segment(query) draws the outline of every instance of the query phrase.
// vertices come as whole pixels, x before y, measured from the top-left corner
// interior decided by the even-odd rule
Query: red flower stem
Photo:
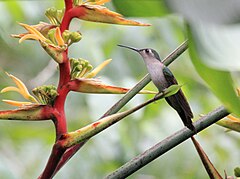
[[[61,159],[58,164],[55,170],[53,175],[51,176],[54,176],[65,164],[66,163],[70,160],[73,155],[81,148],[84,143],[85,142],[81,143],[80,143],[73,146],[67,149],[64,154],[63,154]]]
[[[69,92],[69,91],[64,84],[67,84],[70,80],[70,65],[67,54],[67,51],[63,53],[64,61],[62,64],[59,64],[60,73],[60,77],[57,91],[58,93],[58,95],[56,99],[53,107],[55,110],[56,111],[54,121],[55,126],[56,130],[56,142],[61,136],[61,135],[67,132],[67,126],[65,114],[64,106],[67,95]]]
[[[61,33],[65,31],[63,30],[68,30],[70,25],[70,23],[73,17],[69,16],[69,12],[68,14],[69,11],[65,11],[62,22],[60,25],[60,27]]]
[[[66,150],[67,149],[62,148],[60,144],[59,146],[59,143],[55,143],[55,145],[53,147],[52,152],[49,159],[46,167],[43,173],[37,178],[40,179],[48,179],[52,178],[57,165],[59,162],[63,154]]]
[[[42,174],[39,178],[43,179],[48,178],[52,178],[69,159],[75,154],[84,143],[81,143],[73,146],[68,149],[61,147],[58,140],[62,135],[62,134],[67,133],[67,126],[65,113],[64,108],[65,101],[68,93],[70,92],[69,88],[66,84],[71,80],[70,73],[70,63],[68,57],[68,49],[63,54],[64,58],[63,63],[59,65],[60,73],[60,77],[57,92],[58,90],[58,95],[55,101],[55,103],[53,107],[55,110],[55,112],[53,120],[55,125],[56,131],[56,142],[54,146],[53,147],[52,152],[48,161],[47,165]],[[64,31],[69,29],[70,23],[73,18],[83,14],[85,13],[81,7],[77,8],[73,8],[73,0],[64,0],[65,4],[65,12],[61,23],[60,26],[61,33],[65,32]]]
[[[66,11],[67,11],[73,7],[73,0],[64,0],[65,4],[65,7]]]
[[[54,116],[53,121],[55,125],[56,133],[56,142],[53,147],[52,151],[47,164],[41,176],[38,177],[41,179],[47,179],[52,178],[53,174],[55,174],[54,170],[55,171],[57,166],[63,155],[66,150],[66,148],[61,147],[61,144],[59,144],[58,139],[65,133],[67,133],[67,125],[64,107],[67,95],[69,93],[68,86],[67,88],[65,84],[67,84],[70,80],[71,79],[70,74],[70,63],[68,57],[68,48],[63,54],[63,63],[59,64],[60,75],[59,80],[58,88],[57,89],[58,95],[55,100],[54,107],[53,105],[54,111]],[[69,26],[72,19],[68,12],[72,9],[73,5],[73,1],[71,0],[65,0],[65,11],[63,19],[61,25],[60,24],[61,34],[65,30],[69,29]]]
[[[68,56],[67,51],[65,53],[64,51],[63,58],[64,56],[63,63],[59,64],[60,76],[58,87],[58,90],[62,89],[66,83],[67,84],[71,79],[70,74],[70,64],[67,54]]]
[[[64,30],[68,30],[69,28],[70,23],[73,18],[78,18],[76,17],[84,16],[86,13],[84,8],[80,6],[75,6],[77,7],[73,7],[65,11],[62,22],[60,26],[60,29],[62,33]]]

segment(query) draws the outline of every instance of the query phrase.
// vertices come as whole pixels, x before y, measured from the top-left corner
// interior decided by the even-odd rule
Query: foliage
[[[181,18],[170,16],[165,16],[171,13],[164,5],[164,1],[159,1],[160,6],[149,4],[149,8],[137,1],[126,2],[114,0],[112,5],[124,15],[129,16],[146,16],[163,17],[159,19],[140,19],[146,25],[150,22],[154,26],[142,28],[113,26],[97,24],[81,21],[73,21],[71,25],[71,31],[64,31],[60,28],[65,35],[57,33],[55,28],[45,36],[50,42],[41,37],[40,43],[52,58],[61,65],[65,56],[60,60],[57,56],[66,50],[71,44],[70,53],[72,59],[79,60],[79,55],[85,59],[90,59],[94,67],[101,63],[101,59],[113,58],[112,63],[105,70],[103,80],[122,86],[131,86],[142,76],[145,69],[140,61],[135,60],[136,56],[129,53],[120,54],[115,44],[121,43],[142,47],[148,45],[161,50],[161,56],[165,56],[183,41],[183,26]],[[78,156],[74,157],[55,177],[67,177],[76,178],[76,171],[79,171],[79,166],[87,173],[81,174],[83,178],[101,178],[158,140],[176,131],[178,124],[175,115],[168,110],[163,103],[159,102],[156,105],[151,105],[122,123],[103,133],[83,147]],[[57,8],[51,10],[58,15],[47,15],[54,26],[58,26],[62,19],[61,10],[64,2],[27,2],[11,1],[13,2],[1,2],[4,15],[9,13],[10,20],[0,19],[2,23],[0,40],[1,52],[0,56],[1,60],[1,89],[12,85],[3,70],[20,77],[25,82],[27,87],[33,88],[47,84],[57,85],[57,69],[55,63],[49,63],[50,57],[37,48],[35,43],[30,42],[19,45],[13,40],[8,38],[9,32],[18,33],[19,28],[13,25],[15,21],[35,24],[40,20],[45,19],[41,15],[47,7],[53,5]],[[11,149],[13,154],[21,154],[25,159],[26,152],[33,155],[34,162],[26,160],[24,167],[15,166],[4,170],[0,176],[6,178],[31,176],[36,177],[44,166],[47,152],[44,147],[39,150],[39,159],[29,147],[39,146],[41,139],[47,147],[54,142],[52,127],[49,122],[36,124],[31,122],[23,124],[11,122],[7,123],[2,121],[1,128],[2,141]],[[189,61],[189,55],[185,54],[171,67],[181,84],[186,83],[183,87],[192,105],[195,116],[210,111],[220,103],[206,86],[202,82]],[[151,164],[140,172],[133,175],[134,178],[138,178],[142,175],[150,175],[165,179],[171,170],[172,177],[184,178],[192,176],[202,178],[207,175],[199,169],[197,157],[194,162],[188,152],[193,148],[189,143],[182,145],[183,150],[177,148],[164,156],[157,164]],[[97,118],[119,98],[115,95],[105,96],[69,94],[66,104],[66,115],[68,119],[69,131],[74,131],[80,127],[79,123],[84,126]],[[237,135],[233,132],[222,134],[221,137],[214,135],[220,133],[223,129],[215,127],[198,135],[199,139],[207,151],[214,151],[216,160],[213,162],[220,172],[226,169],[227,174],[233,175],[233,168],[239,165],[234,150],[239,143],[236,139]],[[98,8],[98,4],[82,4],[79,0],[74,3],[79,4],[78,8],[88,11],[88,16],[77,16],[85,20],[97,21],[91,14],[93,9],[102,18],[100,13],[102,9],[111,16],[115,14],[104,8]],[[88,70],[84,71],[82,67],[76,67],[70,78],[78,83],[93,84],[91,88],[98,84],[100,80],[76,79],[87,74]],[[50,95],[50,101],[48,94],[52,94],[52,88],[46,86],[37,90],[38,99],[43,97],[44,104],[53,104],[57,94]],[[230,93],[235,99],[223,103],[231,111],[232,107],[237,109],[238,101],[233,90],[235,86],[227,69],[228,79],[228,87],[232,89]],[[190,51],[197,50],[200,57],[198,62],[192,58],[192,62],[197,70],[201,61],[203,52],[201,48],[192,45],[198,35],[191,33],[195,35],[190,40]],[[14,99],[22,101],[18,96],[11,92],[0,95],[0,99]],[[227,99],[224,89],[217,90],[218,85],[225,86],[226,82],[218,82],[214,92],[219,92],[218,97]],[[75,33],[75,29],[82,32],[76,34],[81,41],[79,45],[73,43],[78,41],[70,38],[70,33]],[[145,99],[142,95],[125,107],[130,108],[138,102],[142,103]],[[27,3],[34,9],[40,9],[31,16],[26,15],[31,12],[27,7]],[[80,88],[76,88],[76,83],[72,83],[72,91],[83,92]],[[3,156],[1,156],[13,166],[13,161],[18,159],[14,157],[10,160]],[[122,17],[117,15],[117,21],[107,19],[107,22],[117,23]],[[220,141],[227,140],[231,143],[229,148]],[[1,102],[0,107],[5,110],[10,108]],[[9,174],[15,168],[21,171],[16,174]],[[117,93],[124,93],[129,89],[121,87],[122,92]],[[6,148],[0,148],[3,154],[7,151]],[[213,71],[207,71],[206,76],[210,76]],[[179,155],[180,164],[174,158]],[[58,49],[57,53],[52,53],[54,48]],[[83,89],[90,91],[89,85]],[[152,90],[152,86],[148,85],[148,89]],[[8,142],[14,140],[14,145]],[[146,98],[153,97],[147,94]],[[176,161],[174,165],[169,162]],[[225,162],[232,165],[224,165]],[[131,76],[137,78],[132,80]],[[93,156],[89,159],[87,155]],[[213,79],[218,78],[217,74]],[[16,11],[12,11],[13,6]],[[133,11],[133,7],[138,10]],[[212,68],[209,64],[204,64]],[[208,78],[203,78],[207,82]],[[207,98],[202,98],[203,94]],[[173,166],[170,171],[169,166]],[[127,19],[126,23],[131,22]],[[198,73],[201,75],[202,70]]]

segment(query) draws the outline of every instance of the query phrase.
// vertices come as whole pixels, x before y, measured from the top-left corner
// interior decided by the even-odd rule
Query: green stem
[[[116,179],[125,178],[129,176],[141,168],[170,150],[189,138],[193,136],[195,133],[185,127],[184,128],[178,131],[172,135],[168,137],[143,153],[137,156],[116,170],[107,176],[106,179]],[[229,114],[229,112],[222,106],[202,117],[197,121],[193,124],[197,132],[198,132],[208,127]]]
[[[111,115],[105,117],[99,120],[80,129],[73,132],[69,132],[69,133],[63,135],[61,139],[63,140],[58,142],[61,143],[61,144],[63,148],[68,148],[73,146],[81,142],[83,142],[99,133],[105,129],[118,122],[123,119],[127,116],[131,114],[149,104],[155,101],[165,97],[165,94],[163,93],[159,93],[156,97],[149,100],[133,108],[126,111]]]
[[[109,115],[115,114],[116,113],[129,101],[142,89],[151,81],[150,76],[148,73],[143,79],[124,95],[125,96],[121,99],[106,112],[100,119],[101,119]],[[188,48],[188,45],[187,40],[184,42],[178,47],[170,54],[163,60],[163,62],[165,65],[169,65],[171,63],[179,56]],[[64,158],[57,167],[57,169],[54,174],[59,170],[60,170],[63,165],[82,147],[88,140],[86,140],[84,141],[79,143],[76,149],[77,150],[73,150],[74,152],[67,154],[67,157],[64,157]]]

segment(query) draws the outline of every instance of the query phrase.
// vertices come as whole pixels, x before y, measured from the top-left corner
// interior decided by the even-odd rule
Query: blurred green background
[[[150,47],[157,50],[162,58],[166,56],[186,39],[183,19],[176,15],[166,15],[166,8],[154,9],[155,17],[130,18],[153,25],[149,27],[135,27],[115,25],[111,25],[74,20],[71,25],[71,30],[79,30],[83,35],[83,39],[78,43],[71,46],[69,53],[71,57],[88,59],[94,67],[107,59],[112,58],[113,60],[98,76],[104,83],[131,88],[147,73],[143,62],[138,54],[118,47],[117,44],[123,44],[140,48],[145,47]],[[163,100],[150,105],[96,136],[87,143],[59,172],[55,177],[56,179],[67,178],[90,178],[95,179],[102,178],[132,158],[173,133],[182,127],[182,123],[177,113]],[[0,1],[0,89],[13,84],[5,72],[12,74],[21,79],[30,89],[45,84],[57,85],[58,79],[57,64],[43,51],[38,43],[34,41],[29,41],[19,44],[17,39],[10,38],[10,34],[17,34],[25,31],[16,22],[23,22],[29,24],[36,24],[40,21],[49,22],[44,15],[46,8],[50,7],[63,8],[62,0],[40,1],[12,1]],[[12,179],[23,178],[37,178],[44,168],[50,153],[55,135],[54,125],[50,122],[33,122],[7,121],[1,120],[0,125],[0,178]],[[128,178],[137,179],[182,178],[208,178],[206,173],[191,141],[186,141]],[[224,128],[214,125],[195,136],[202,146],[219,172],[223,175],[225,170],[228,175],[233,175],[233,170],[239,163],[240,156],[239,152],[240,142],[238,133],[232,132],[226,132]],[[221,104],[197,74],[186,51],[170,67],[180,84],[184,84],[183,89],[192,108],[196,120],[201,114],[205,114]],[[97,119],[113,105],[123,95],[95,95],[70,93],[68,97],[65,108],[67,114],[69,131],[77,129]],[[124,109],[130,108],[152,97],[152,95],[137,95]],[[17,93],[0,94],[0,100],[5,99],[23,100]],[[0,101],[0,109],[12,109],[12,107]],[[109,3],[106,6],[113,10],[118,5],[115,0],[115,4]],[[156,90],[154,85],[150,83],[145,89]],[[131,16],[130,10],[127,15]],[[139,15],[144,14],[139,11]]]

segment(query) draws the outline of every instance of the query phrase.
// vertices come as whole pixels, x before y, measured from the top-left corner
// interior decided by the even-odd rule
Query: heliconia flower
[[[61,32],[59,27],[56,28],[55,36],[56,42],[57,40],[57,45],[60,46],[64,46],[65,44],[65,43],[62,37]]]
[[[236,117],[231,114],[229,115],[225,118],[221,120],[216,123],[217,124],[230,130],[234,130],[235,131],[240,132],[240,118]],[[237,88],[237,95],[240,96],[240,88]]]
[[[49,30],[53,29],[57,27],[57,25],[50,24],[45,22],[40,22],[40,23],[35,25],[31,25],[31,27],[35,29],[41,33],[44,37],[47,37],[47,35],[49,31]],[[12,34],[11,36],[15,38],[21,38],[26,35],[30,33],[28,31],[27,33],[17,34],[18,35]]]
[[[103,83],[98,79],[94,78],[102,69],[112,61],[112,59],[110,59],[106,60],[91,71],[92,67],[87,60],[79,59],[70,59],[71,67],[71,76],[73,80],[68,83],[68,85],[71,90],[83,93],[88,93],[109,94],[122,94],[127,93],[130,89],[126,88],[108,85]],[[139,94],[156,94],[156,92],[146,90],[142,90]],[[167,90],[166,93],[168,93]]]
[[[112,61],[112,59],[107,59],[109,60],[106,60],[95,68],[89,73],[84,77],[88,78],[92,78],[96,76],[102,69]]]
[[[110,59],[106,60],[99,65],[95,68],[92,70],[93,67],[92,66],[87,60],[81,59],[70,59],[71,69],[71,74],[72,78],[92,78],[96,76],[102,69],[112,61],[112,59]]]
[[[45,13],[46,16],[49,20],[51,24],[56,25],[60,25],[64,14],[64,9],[60,10],[57,9],[53,7],[52,8],[48,8]]]
[[[10,105],[14,106],[21,107],[29,105],[32,105],[34,103],[30,102],[25,102],[10,100],[1,100],[4,102]]]
[[[96,0],[94,1],[89,1],[91,2],[87,1],[83,3],[85,3],[97,5],[103,5],[111,0]]]
[[[51,41],[44,36],[36,27],[28,25],[29,24],[20,23],[18,24],[25,28],[28,32],[27,34],[15,35],[11,35],[14,37],[20,37],[19,43],[23,42],[25,40],[31,39],[40,41],[42,43],[46,42],[51,44]],[[64,41],[62,37],[61,32],[59,27],[56,27],[55,29],[54,36],[55,40],[57,43],[56,45],[60,47],[65,45]],[[52,42],[52,46],[54,43],[55,42]]]
[[[233,121],[238,122],[240,123],[240,119],[232,115],[228,115],[227,118]]]
[[[23,42],[23,41],[28,39],[32,39],[44,42],[45,41],[47,40],[37,29],[32,26],[28,25],[29,24],[20,23],[18,24],[25,28],[28,32],[28,34],[26,34],[20,38],[19,43]]]
[[[70,45],[65,43],[61,33],[60,30],[60,28],[54,25],[49,25],[42,23],[42,25],[36,25],[31,26],[26,24],[20,23],[18,23],[22,26],[28,31],[28,33],[16,35],[12,35],[12,37],[19,38],[20,38],[19,43],[23,42],[25,40],[30,40],[28,39],[34,40],[38,40],[46,52],[58,63],[62,63],[63,61],[63,59],[62,52],[66,50],[68,45]],[[73,43],[75,39],[73,38],[77,38],[79,41],[80,39],[81,38],[73,36],[69,43]],[[46,29],[44,29],[44,25],[46,25]],[[41,30],[42,32],[38,31]],[[42,34],[43,32],[44,34],[44,35]]]
[[[84,93],[104,94],[123,94],[127,93],[130,89],[116,86],[109,85],[102,83],[99,79],[89,78],[81,78],[70,81],[68,84],[69,88],[74,91]],[[143,94],[156,94],[157,92],[152,91],[148,90],[142,90],[138,93]]]
[[[26,99],[30,101],[31,102],[22,102],[10,100],[2,100],[5,102],[12,105],[17,106],[21,106],[33,104],[38,104],[39,102],[31,95],[22,81],[16,77],[12,75],[7,73],[8,76],[13,80],[17,87],[13,87],[13,86],[6,87],[3,89],[2,89],[0,93],[8,92],[10,91],[14,91],[19,93]]]
[[[228,129],[235,131],[240,132],[240,119],[232,115],[228,115],[227,117],[221,120],[216,123],[217,124]]]
[[[82,1],[77,3],[77,6],[76,6],[68,12],[71,13],[73,17],[80,18],[78,19],[89,21],[105,23],[116,24],[124,25],[141,26],[150,26],[150,24],[145,23],[141,23],[136,21],[125,19],[121,14],[114,12],[103,6],[101,6],[105,3],[111,1],[109,0],[96,0],[92,2],[91,0],[91,2],[87,0],[87,1],[82,2]]]
[[[25,107],[20,106],[21,108],[16,109],[12,110],[8,110],[0,111],[0,120],[18,120],[31,121],[35,121],[50,120],[53,112],[53,108],[47,105],[35,104],[27,106],[29,105],[23,106]]]

